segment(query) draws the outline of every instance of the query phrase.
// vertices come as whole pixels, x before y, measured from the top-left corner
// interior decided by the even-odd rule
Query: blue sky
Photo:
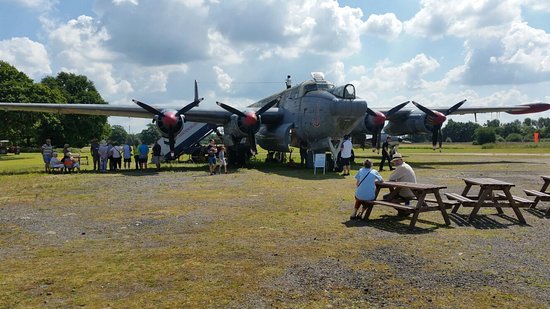
[[[200,95],[206,97],[200,108],[214,109],[216,99],[241,108],[283,88],[286,75],[290,74],[296,83],[308,79],[311,71],[323,71],[327,79],[337,84],[353,83],[361,97],[366,98],[372,108],[389,108],[405,100],[414,100],[430,107],[448,107],[464,98],[468,99],[467,106],[502,106],[533,102],[550,102],[550,25],[550,2],[541,0],[380,1],[376,0],[352,0],[342,1],[320,0],[291,1],[227,0],[81,0],[0,0],[0,59],[8,62],[37,81],[46,76],[68,71],[89,76],[104,98],[112,104],[131,104],[132,97],[159,106],[179,107],[192,100],[193,80],[198,80]],[[149,121],[112,117],[110,122],[138,131]],[[523,118],[501,114],[478,117],[480,123],[496,117],[505,122]],[[472,121],[474,116],[452,116],[457,121]],[[550,117],[550,111],[530,117]]]

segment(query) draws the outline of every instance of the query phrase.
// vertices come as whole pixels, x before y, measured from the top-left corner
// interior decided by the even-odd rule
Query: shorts
[[[342,165],[346,166],[349,165],[350,165],[350,159],[352,158],[341,158]]]
[[[208,157],[208,161],[210,165],[216,165],[216,157],[214,156],[212,157]]]
[[[126,163],[130,163],[131,162],[131,158],[124,158],[124,162]]]
[[[152,163],[155,164],[160,164],[161,160],[160,161],[161,157],[159,156],[153,156],[152,159]]]
[[[51,155],[47,154],[45,154],[44,153],[43,158],[44,163],[49,164],[51,159]]]

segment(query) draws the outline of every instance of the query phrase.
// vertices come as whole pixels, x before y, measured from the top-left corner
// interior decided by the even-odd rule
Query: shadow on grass
[[[396,216],[382,215],[380,218],[374,219],[349,220],[343,223],[347,228],[358,227],[365,227],[363,226],[373,227],[384,231],[401,234],[425,234],[433,232],[440,228],[449,228],[449,226],[428,221],[419,218],[416,223],[421,223],[433,225],[432,227],[426,228],[421,228],[415,225],[414,229],[409,229],[410,216]]]
[[[544,165],[546,163],[541,163],[527,162],[515,161],[502,160],[498,161],[479,161],[457,162],[438,162],[434,161],[422,162],[413,162],[407,161],[413,168],[426,169],[436,169],[441,166],[461,166],[484,165],[499,165],[522,164],[540,164]]]
[[[450,220],[460,227],[473,227],[477,229],[505,229],[512,225],[516,225],[521,224],[518,220],[509,216],[505,214],[496,214],[495,216],[502,218],[510,222],[511,223],[506,224],[493,219],[486,215],[475,215],[471,221],[469,221],[469,214],[464,214],[450,213],[449,216]],[[527,224],[523,224],[527,226]]]
[[[550,219],[550,212],[547,216],[546,213],[547,210],[544,208],[527,208],[529,209],[525,209],[525,211],[536,217],[540,219]]]

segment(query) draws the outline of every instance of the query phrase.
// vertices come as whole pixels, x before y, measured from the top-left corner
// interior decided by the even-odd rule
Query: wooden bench
[[[87,155],[73,154],[73,158],[78,161],[79,164],[82,165],[81,160],[85,159],[86,161],[86,165],[89,165],[88,157]]]
[[[518,203],[518,207],[527,207],[531,206],[534,202],[531,200],[517,196],[512,195],[512,198],[517,205]],[[496,197],[500,199],[507,199],[507,198],[506,194],[502,193],[498,193],[497,195],[496,193]]]
[[[527,196],[533,196],[537,197],[546,198],[550,199],[550,194],[543,192],[535,190],[526,190],[528,189],[524,190]]]

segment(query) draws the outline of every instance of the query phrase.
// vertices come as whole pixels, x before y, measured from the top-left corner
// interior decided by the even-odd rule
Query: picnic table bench
[[[89,165],[88,157],[87,155],[73,154],[73,158],[78,161],[78,162],[81,166],[81,160],[85,159],[86,161],[86,165]]]
[[[550,201],[550,192],[546,192],[546,191],[550,184],[550,176],[541,176],[542,180],[543,178],[544,183],[539,191],[535,190],[524,190],[527,196],[533,196],[536,198],[535,199],[531,205],[531,208],[536,208],[536,207],[540,201]],[[550,216],[550,207],[545,211],[545,216]]]
[[[376,187],[375,200],[368,202],[366,212],[364,218],[368,220],[374,205],[389,206],[407,214],[413,214],[409,227],[410,229],[414,228],[420,213],[430,211],[440,211],[444,219],[446,226],[451,224],[446,211],[449,206],[442,199],[439,192],[442,189],[446,188],[445,186],[429,184],[402,182],[377,182]],[[400,204],[399,191],[402,189],[410,189],[415,196],[415,199],[409,200],[410,204]],[[382,188],[390,189],[390,193],[386,201],[377,199],[379,193]],[[426,196],[431,193],[434,197],[433,199],[427,199]],[[448,204],[453,202],[447,201]]]
[[[512,195],[510,189],[516,185],[491,178],[463,178],[466,186],[461,194],[451,193],[446,193],[446,196],[451,199],[461,202],[452,208],[452,213],[456,213],[461,206],[466,207],[473,207],[472,211],[469,216],[469,220],[471,221],[477,213],[481,207],[495,207],[499,214],[503,214],[502,208],[507,207],[512,208],[520,223],[526,223],[526,222],[519,208],[522,207],[529,207],[533,202],[533,201]],[[480,186],[479,194],[475,195],[467,195],[473,186]],[[495,193],[495,191],[500,191],[502,192]]]

